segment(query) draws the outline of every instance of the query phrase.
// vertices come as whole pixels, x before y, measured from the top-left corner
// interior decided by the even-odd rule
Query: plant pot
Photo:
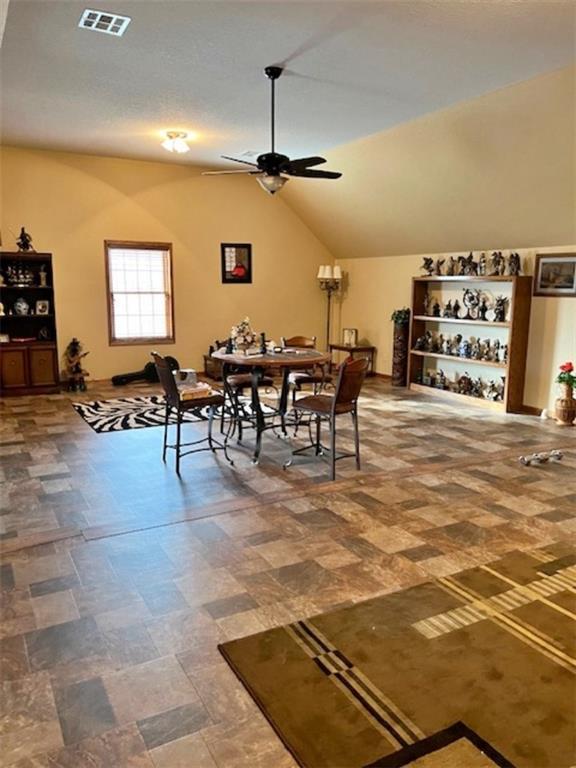
[[[407,383],[408,350],[409,330],[408,324],[395,323],[393,334],[393,354],[392,377],[392,385],[398,387],[405,387]]]
[[[573,392],[572,387],[568,384],[562,384],[561,396],[555,400],[555,417],[557,424],[565,426],[572,426],[576,417],[576,401],[573,396]]]

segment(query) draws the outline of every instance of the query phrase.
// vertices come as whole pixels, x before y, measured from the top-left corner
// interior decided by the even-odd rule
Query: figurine
[[[487,272],[487,264],[486,255],[483,251],[479,257],[478,268],[478,275],[485,276]]]
[[[475,397],[479,398],[483,398],[484,395],[483,390],[483,383],[480,378],[476,378],[472,383],[470,394]]]
[[[499,340],[497,339],[496,339],[493,344],[492,350],[493,360],[495,362],[500,362],[500,348],[501,344]]]
[[[446,389],[447,387],[447,381],[446,376],[443,370],[441,368],[438,372],[438,377],[436,383],[437,388],[442,389]]]
[[[459,355],[459,351],[462,340],[462,335],[457,333],[451,341],[451,355]]]
[[[430,294],[426,293],[423,300],[423,305],[424,315],[429,316],[431,313],[431,306],[432,298]]]
[[[34,276],[32,271],[24,266],[21,262],[15,265],[9,265],[6,270],[7,281],[10,286],[17,287],[31,287],[34,282]]]
[[[487,315],[488,307],[486,297],[483,295],[480,304],[477,310],[477,318],[481,321],[487,321]]]
[[[499,391],[498,387],[493,379],[489,381],[487,390],[486,394],[486,398],[493,401],[497,401],[499,398]]]
[[[506,364],[508,363],[508,345],[504,344],[502,348],[502,362]]]
[[[442,311],[442,316],[446,318],[452,318],[453,313],[452,303],[450,299],[445,306],[443,312]]]
[[[491,343],[490,339],[485,339],[483,343],[483,355],[482,359],[488,361],[492,361],[492,352]]]
[[[452,353],[451,349],[452,345],[452,343],[451,339],[447,338],[443,338],[441,349],[441,353],[445,355],[451,355]]]
[[[267,351],[266,338],[265,332],[261,332],[260,335],[260,354],[262,355],[266,355]]]
[[[446,260],[442,259],[437,259],[435,263],[434,272],[436,276],[441,276],[442,274],[442,266]]]
[[[511,276],[517,276],[521,274],[521,263],[519,254],[515,252],[511,252],[508,258],[508,274]]]
[[[461,307],[457,299],[454,301],[453,308],[453,313],[452,317],[455,319],[459,319],[459,316]]]
[[[233,341],[231,337],[229,337],[226,342],[225,351],[226,354],[233,354],[234,350]]]
[[[444,340],[443,334],[439,334],[439,335],[434,337],[432,341],[431,350],[434,353],[441,353]]]
[[[474,276],[478,275],[478,265],[473,259],[473,254],[471,251],[467,257],[462,256],[458,257],[458,261],[460,266],[459,271],[459,275],[468,276]]]
[[[471,394],[472,386],[472,379],[466,371],[458,380],[458,391],[460,394],[464,394],[468,395]]]
[[[39,331],[37,335],[37,339],[40,341],[50,341],[52,336],[51,332],[49,328],[45,326],[43,326]]]
[[[506,317],[507,305],[508,299],[503,296],[499,296],[495,298],[494,313],[494,322],[506,322]]]
[[[5,316],[5,310],[4,305],[1,301],[0,303],[0,316]]]
[[[81,343],[78,339],[73,338],[67,347],[65,353],[66,370],[68,377],[68,391],[86,391],[85,376],[89,375],[87,371],[82,368],[82,359],[88,355],[88,352],[83,352]]]
[[[504,258],[501,251],[494,251],[491,256],[490,265],[490,276],[498,276],[504,274]]]
[[[40,287],[44,288],[47,287],[47,276],[46,267],[43,263],[40,268],[39,273]]]
[[[426,331],[424,335],[417,338],[414,347],[415,350],[420,351],[430,351],[432,340],[432,334],[430,331]]]
[[[467,313],[463,319],[466,320],[472,320],[477,319],[476,315],[476,311],[480,302],[480,294],[479,290],[466,288],[464,289],[463,300],[464,305],[467,309]]]
[[[450,256],[447,264],[446,271],[446,275],[449,276],[454,276],[456,273],[457,261],[452,257],[454,256]]]
[[[464,340],[460,343],[459,352],[459,356],[464,358],[471,359],[471,350],[472,352],[471,344],[469,340]]]
[[[476,359],[477,360],[481,359],[482,353],[481,343],[479,337],[473,341],[471,349],[471,355],[472,359]]]
[[[440,317],[441,315],[441,308],[439,302],[435,300],[432,311],[432,316],[436,317]]]
[[[423,257],[423,263],[420,268],[420,269],[425,271],[427,276],[433,276],[434,272],[434,260],[430,257]]]
[[[24,227],[21,227],[20,235],[16,243],[18,247],[19,251],[25,252],[33,250],[32,243],[32,237],[26,232]]]

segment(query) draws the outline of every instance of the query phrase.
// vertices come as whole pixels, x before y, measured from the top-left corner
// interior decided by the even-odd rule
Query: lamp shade
[[[256,175],[256,179],[262,188],[270,194],[274,194],[282,188],[288,179],[279,175],[258,174],[260,175]]]
[[[340,266],[336,265],[333,269],[333,278],[337,280],[341,280],[342,278],[342,271]]]

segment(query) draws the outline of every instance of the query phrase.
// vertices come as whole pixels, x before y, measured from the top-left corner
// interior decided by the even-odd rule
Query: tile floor
[[[19,768],[123,768],[259,768],[295,766],[293,761],[217,651],[218,643],[493,560],[506,552],[575,539],[576,527],[576,433],[532,417],[495,415],[471,408],[458,408],[404,393],[375,380],[367,384],[361,404],[362,473],[355,473],[352,460],[340,462],[338,482],[326,483],[326,465],[304,457],[286,472],[281,469],[291,444],[268,435],[260,467],[250,466],[250,444],[234,448],[235,468],[207,455],[184,458],[181,481],[160,459],[160,429],[145,429],[97,435],[72,410],[69,395],[2,400],[3,414],[0,537],[2,594],[0,648],[3,688],[0,700],[0,748],[5,764]],[[520,452],[562,447],[566,456],[561,463],[525,469],[516,462]],[[156,391],[147,386],[121,390],[92,387],[85,400]],[[347,423],[343,440],[351,437]]]

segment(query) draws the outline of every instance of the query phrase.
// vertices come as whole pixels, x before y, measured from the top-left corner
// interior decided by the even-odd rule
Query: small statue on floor
[[[68,377],[68,391],[86,391],[86,386],[85,377],[90,374],[82,367],[82,361],[89,353],[83,351],[81,342],[77,339],[73,338],[67,347],[65,353],[66,373]]]
[[[426,276],[433,276],[435,267],[433,258],[429,257],[423,257],[423,263],[420,268],[422,270],[426,272]]]

